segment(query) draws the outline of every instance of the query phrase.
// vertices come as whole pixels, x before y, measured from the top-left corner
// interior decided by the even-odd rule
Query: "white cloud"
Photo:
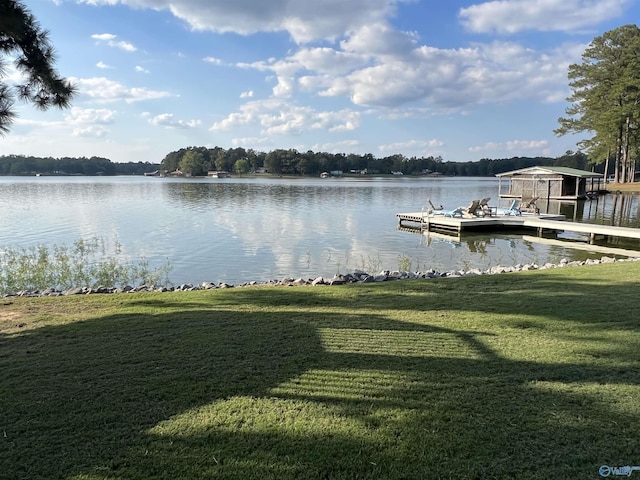
[[[351,131],[357,129],[360,124],[360,113],[351,110],[343,109],[343,110],[332,112],[318,112],[312,114],[311,123],[311,128],[325,129],[331,132]]]
[[[74,128],[72,134],[74,136],[96,138],[101,138],[105,136],[109,133],[109,130],[99,125],[90,125],[92,126]]]
[[[352,151],[360,146],[360,142],[356,140],[344,140],[344,141],[319,144],[315,144],[310,147],[310,150],[317,152],[340,153],[345,152]]]
[[[522,151],[539,150],[544,151],[548,146],[548,140],[511,140],[513,141],[499,142],[488,142],[484,145],[469,147],[469,152],[497,151],[506,151],[511,152]]]
[[[77,85],[81,94],[86,95],[98,101],[106,102],[123,101],[127,103],[164,98],[171,96],[169,92],[149,90],[149,89],[137,87],[129,88],[115,81],[110,80],[104,77],[95,77],[91,78],[70,78],[69,80]]]
[[[397,56],[409,53],[415,48],[418,39],[417,34],[397,31],[384,22],[362,26],[359,30],[355,31],[347,40],[341,42],[341,47],[346,51],[363,53],[367,55],[390,55]]]
[[[115,68],[109,65],[108,65],[101,61],[100,61],[96,64],[96,68],[97,67],[101,69],[111,69]]]
[[[230,141],[234,147],[255,148],[259,146],[262,146],[271,144],[269,137],[237,137],[239,138],[234,138]]]
[[[391,152],[395,153],[401,151],[427,151],[444,146],[444,142],[443,141],[436,139],[426,141],[420,140],[412,140],[404,142],[396,142],[389,144],[379,146],[378,149],[382,152]]]
[[[281,60],[271,59],[250,64],[240,63],[235,66],[274,73],[278,83],[273,88],[272,96],[280,98],[290,98],[299,90],[326,97],[347,97],[353,104],[393,109],[400,106],[430,110],[434,113],[447,113],[490,102],[508,102],[520,99],[534,99],[549,102],[563,101],[568,93],[566,73],[569,64],[579,61],[584,46],[565,44],[552,51],[536,51],[512,42],[480,43],[457,49],[441,49],[425,45],[417,46],[413,37],[408,36],[402,41],[387,43],[383,34],[381,43],[376,43],[373,33],[377,29],[393,38],[393,32],[377,25],[360,29],[339,45],[350,51],[327,47],[301,48]]]
[[[201,122],[197,120],[184,121],[175,119],[173,114],[169,113],[164,113],[152,117],[148,119],[148,123],[158,126],[162,126],[172,128],[178,128],[183,129],[194,128],[198,126]]]
[[[106,109],[89,109],[74,107],[64,116],[65,124],[73,127],[72,136],[90,137],[99,138],[105,136],[109,131],[105,126],[113,123],[116,111]]]
[[[240,96],[240,98],[252,98],[254,95],[254,93],[251,89],[250,91],[246,91],[241,93]]]
[[[605,20],[621,16],[625,7],[629,4],[631,0],[495,0],[474,5],[460,10],[459,15],[464,26],[471,31],[481,33],[489,33],[494,32],[506,34],[510,34],[526,30],[551,31],[575,31],[596,25]]]
[[[468,151],[472,152],[491,151],[497,150],[501,148],[501,144],[496,142],[488,142],[483,145],[469,147]]]
[[[354,111],[346,110],[327,112],[319,112],[310,107],[303,107],[289,104],[281,99],[275,99],[252,101],[241,106],[239,111],[231,114],[221,121],[216,123],[211,127],[211,131],[228,131],[245,125],[260,124],[263,134],[297,134],[316,129],[322,129],[334,132],[355,130],[360,124],[360,114]]]
[[[312,90],[329,85],[332,78],[346,74],[356,69],[367,65],[370,61],[369,57],[358,53],[340,51],[327,47],[320,47],[316,48],[302,48],[282,60],[271,59],[252,63],[239,63],[235,65],[240,68],[247,68],[276,73],[277,83],[273,90],[273,96],[285,98],[291,96],[299,86],[307,90]],[[310,74],[301,76],[305,72]]]
[[[324,96],[348,96],[354,104],[391,108],[410,103],[424,104],[432,109],[443,111],[491,102],[507,102],[518,99],[532,98],[550,101],[566,97],[566,67],[575,60],[575,50],[562,48],[552,52],[538,52],[514,43],[495,42],[490,44],[476,44],[469,48],[451,49],[440,49],[424,46],[414,49],[410,56],[384,58],[373,65],[358,69],[346,75],[334,77],[328,80],[323,76],[320,81],[308,76],[302,80],[305,86],[325,86],[317,93]]]
[[[116,112],[114,110],[104,109],[91,109],[74,107],[64,116],[66,122],[76,125],[91,123],[104,124],[108,124],[113,123],[114,117]]]
[[[253,0],[236,0],[231,2],[227,0],[78,0],[82,3],[93,5],[110,5],[121,3],[134,8],[165,9],[186,22],[195,30],[221,32],[232,32],[245,35],[261,32],[287,31],[296,43],[303,43],[323,39],[333,39],[343,36],[345,32],[356,30],[362,26],[375,24],[391,16],[395,11],[397,4],[414,0],[354,0],[339,2],[332,0],[274,0],[257,2]]]
[[[147,69],[141,66],[136,66],[135,69],[136,72],[143,73],[147,74],[151,72]]]
[[[271,68],[275,71],[288,70],[292,72],[299,71],[304,71],[313,72],[320,75],[342,75],[367,65],[371,62],[371,55],[358,52],[341,51],[326,47],[320,48],[303,48],[283,61],[275,63]]]
[[[209,56],[204,58],[203,57],[203,61],[217,65],[221,65],[222,64],[222,60],[214,57]]]
[[[130,43],[125,41],[116,41],[117,36],[109,33],[102,34],[95,34],[90,37],[94,39],[101,43],[106,43],[108,46],[122,49],[129,52],[134,52],[138,49]]]
[[[105,33],[103,34],[93,34],[91,37],[96,40],[106,42],[113,41],[116,37],[116,35]]]
[[[508,150],[532,150],[544,148],[548,146],[548,140],[515,140],[506,142],[506,146]]]

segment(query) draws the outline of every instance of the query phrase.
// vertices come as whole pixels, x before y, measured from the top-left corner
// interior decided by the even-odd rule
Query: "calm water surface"
[[[493,197],[492,205],[497,205],[498,181],[492,178],[428,178],[298,179],[170,179],[139,177],[0,177],[0,201],[4,208],[0,220],[0,247],[27,248],[38,245],[71,245],[79,239],[101,238],[112,244],[119,243],[125,258],[135,262],[145,257],[151,267],[171,264],[170,278],[174,284],[205,281],[234,283],[298,277],[311,278],[362,269],[370,272],[410,267],[413,271],[432,268],[442,271],[536,262],[541,263],[600,257],[603,253],[590,253],[567,246],[550,246],[517,234],[464,235],[461,239],[416,234],[398,230],[396,213],[418,211],[428,206],[428,199],[449,208],[465,205],[473,198]],[[607,195],[597,200],[557,206],[570,220],[640,227],[638,197],[631,195]],[[633,244],[622,242],[615,247],[639,248]]]

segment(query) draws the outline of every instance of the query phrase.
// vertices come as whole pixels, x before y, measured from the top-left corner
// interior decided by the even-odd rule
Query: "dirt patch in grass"
[[[0,332],[5,333],[11,333],[25,327],[26,323],[23,321],[24,317],[23,313],[18,311],[10,310],[0,310]]]

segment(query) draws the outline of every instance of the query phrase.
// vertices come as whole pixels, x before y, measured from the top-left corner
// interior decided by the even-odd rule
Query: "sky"
[[[253,149],[265,152],[280,148],[384,156],[400,154],[410,157],[441,156],[444,161],[475,161],[485,158],[560,156],[575,147],[581,136],[556,137],[553,132],[568,105],[567,66],[580,62],[581,54],[596,35],[640,19],[640,0],[503,0],[497,1],[415,0],[23,0],[56,46],[56,70],[79,87],[70,109],[41,111],[26,103],[16,104],[18,116],[9,134],[0,138],[0,155],[14,154],[50,157],[105,157],[115,162],[161,162],[167,153],[191,146]],[[18,73],[9,67],[1,81],[15,82]]]

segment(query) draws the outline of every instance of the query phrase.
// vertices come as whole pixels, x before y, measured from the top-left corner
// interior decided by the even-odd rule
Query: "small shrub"
[[[400,271],[407,272],[411,271],[412,266],[412,262],[410,258],[408,256],[404,255],[400,255],[398,259],[399,269]]]

